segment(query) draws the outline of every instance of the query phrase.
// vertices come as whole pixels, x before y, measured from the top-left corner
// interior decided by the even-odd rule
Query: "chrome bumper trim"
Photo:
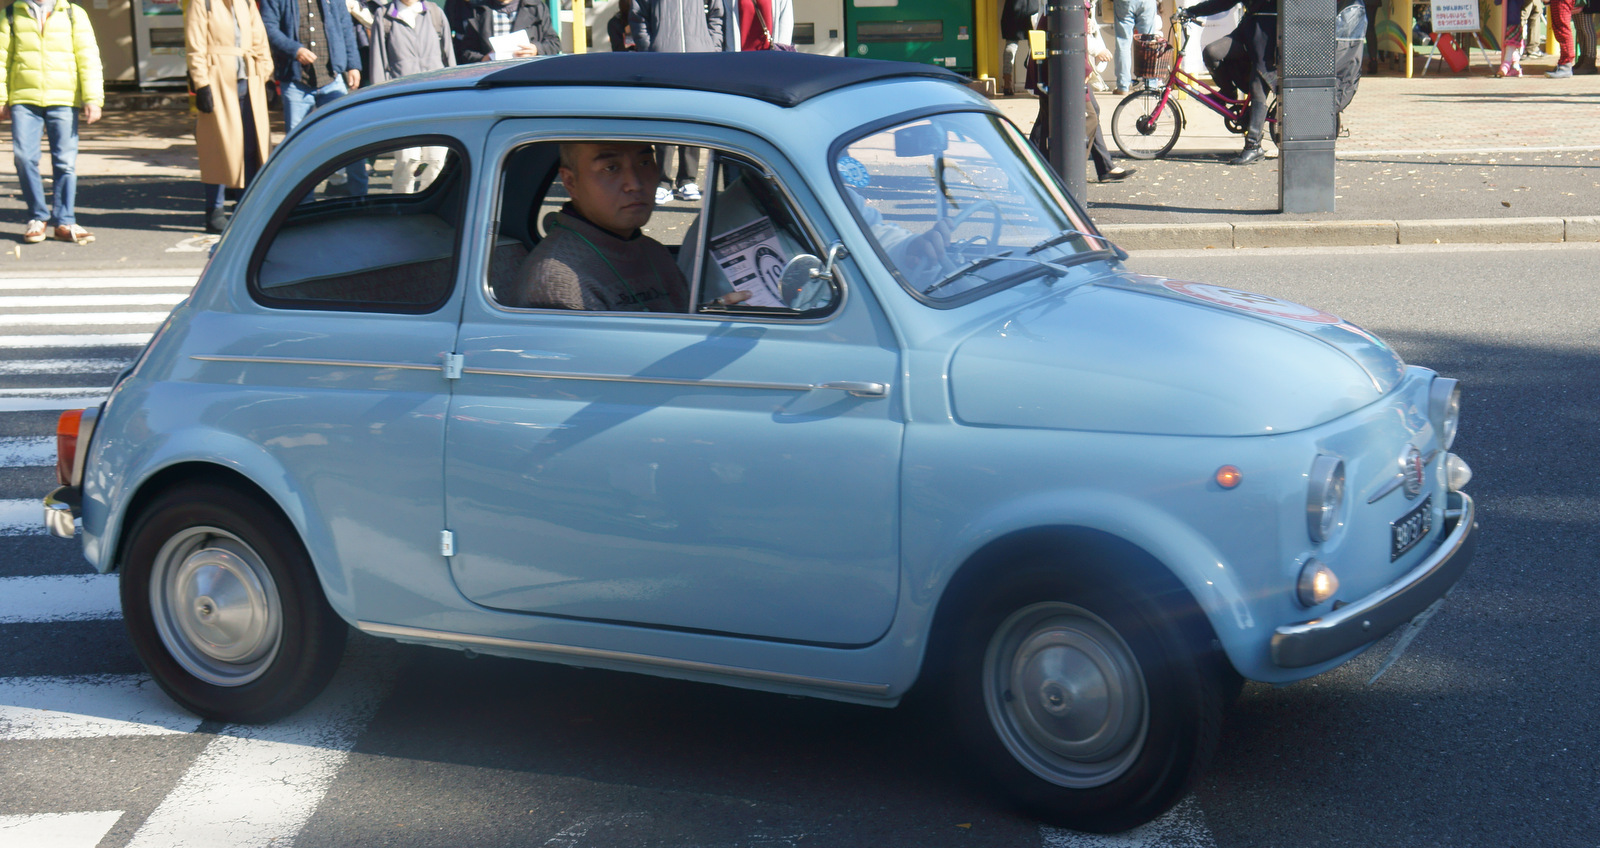
[[[1450,589],[1472,561],[1476,542],[1475,508],[1471,498],[1461,492],[1449,492],[1445,511],[1446,535],[1435,552],[1393,583],[1354,603],[1341,607],[1323,618],[1277,628],[1271,640],[1271,656],[1275,665],[1285,668],[1302,668],[1330,660],[1380,639],[1421,612]]]
[[[424,641],[493,650],[513,651],[519,654],[543,654],[556,661],[574,662],[585,661],[614,663],[753,680],[793,687],[820,689],[876,698],[888,698],[891,687],[884,684],[867,684],[775,672],[617,651],[501,638],[359,621],[356,628],[366,633],[406,641]]]
[[[75,520],[77,516],[78,490],[71,486],[59,486],[43,497],[43,522],[51,534],[61,538],[72,539],[76,534]]]

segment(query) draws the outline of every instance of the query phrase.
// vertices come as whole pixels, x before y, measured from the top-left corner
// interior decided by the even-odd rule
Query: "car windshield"
[[[865,135],[842,149],[836,162],[840,184],[881,255],[903,285],[925,300],[933,302],[965,301],[1024,279],[1062,274],[1065,258],[1110,247],[1090,232],[1088,222],[1072,208],[1027,141],[1013,127],[990,114],[952,113],[919,119]]]

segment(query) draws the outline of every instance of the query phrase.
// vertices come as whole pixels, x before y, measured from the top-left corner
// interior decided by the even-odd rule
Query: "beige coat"
[[[205,86],[211,87],[215,110],[199,114],[195,132],[202,182],[237,188],[245,187],[245,137],[238,92],[238,57],[244,56],[248,80],[248,90],[261,157],[264,162],[269,149],[269,126],[264,85],[274,68],[266,33],[254,0],[188,0],[185,17],[188,74],[196,91]],[[235,38],[234,10],[245,13],[239,19],[238,47]]]

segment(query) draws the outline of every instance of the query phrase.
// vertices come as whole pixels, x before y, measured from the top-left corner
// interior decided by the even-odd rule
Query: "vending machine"
[[[859,57],[936,64],[969,76],[975,73],[974,30],[974,4],[969,0],[844,0],[845,55]]]
[[[146,88],[179,87],[186,84],[185,36],[182,0],[133,0],[134,22],[133,30],[136,66],[139,86]]]

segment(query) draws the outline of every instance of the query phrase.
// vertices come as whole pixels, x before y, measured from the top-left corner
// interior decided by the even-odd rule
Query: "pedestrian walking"
[[[1593,75],[1597,73],[1596,50],[1596,29],[1595,25],[1596,5],[1600,0],[1589,0],[1586,5],[1572,16],[1576,33],[1576,40],[1579,53],[1573,72],[1577,74]]]
[[[22,239],[26,244],[44,241],[53,222],[55,239],[86,245],[96,237],[75,221],[75,203],[79,116],[90,125],[101,117],[104,100],[102,64],[90,20],[82,8],[65,0],[18,0],[6,8],[0,23],[0,86],[6,91],[0,118],[11,120],[14,158],[23,201],[29,216]],[[53,203],[47,210],[40,171],[41,139],[47,135],[51,151]]]
[[[291,133],[313,109],[344,96],[361,85],[359,50],[353,23],[345,0],[260,0],[260,13],[267,35],[281,92],[286,132]],[[367,190],[366,163],[362,161],[345,168],[349,184],[341,193],[364,196]]]
[[[191,0],[184,14],[187,65],[198,112],[195,135],[205,199],[205,230],[221,234],[229,220],[225,209],[227,189],[242,190],[252,180],[264,160],[270,144],[265,88],[265,81],[273,66],[265,28],[255,3],[248,0]]]
[[[1128,93],[1132,89],[1133,36],[1135,32],[1146,34],[1159,32],[1160,22],[1157,0],[1114,0],[1113,8],[1116,49],[1114,61],[1116,89],[1114,93],[1120,95]]]
[[[630,30],[637,50],[641,52],[718,52],[724,49],[725,15],[724,0],[634,0],[630,17]],[[669,202],[675,197],[687,201],[701,200],[701,191],[696,181],[699,168],[699,148],[658,144],[657,157],[662,173],[655,197],[657,205]],[[675,150],[678,154],[676,174],[669,175],[668,169]]]
[[[396,0],[377,7],[371,23],[371,52],[367,63],[375,84],[415,73],[455,66],[455,53],[445,12],[426,0]],[[443,167],[448,154],[448,148],[433,146],[404,148],[395,152],[391,180],[395,193],[415,193],[430,184]]]
[[[793,37],[793,0],[726,0],[724,28],[724,51],[731,52],[758,50],[791,50]]]
[[[466,64],[500,58],[531,58],[535,56],[560,54],[562,46],[559,33],[551,24],[548,4],[542,0],[446,0],[445,11],[454,33],[454,50],[457,61]],[[514,42],[516,46],[504,51],[496,51],[495,39]]]
[[[1558,64],[1554,70],[1547,72],[1544,76],[1555,79],[1571,78],[1574,74],[1575,51],[1573,25],[1574,0],[1550,0],[1549,5],[1550,20],[1559,48]]]
[[[1028,33],[1034,26],[1034,21],[1043,10],[1042,0],[1004,0],[1001,10],[1000,23],[1001,36],[1005,42],[1002,66],[1002,94],[1009,96],[1015,94],[1017,81],[1026,78],[1026,61],[1032,56]]]

